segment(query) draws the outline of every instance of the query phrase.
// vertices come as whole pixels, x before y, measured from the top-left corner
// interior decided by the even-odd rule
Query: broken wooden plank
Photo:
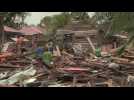
[[[134,59],[134,56],[124,55],[122,55],[123,58],[132,59]]]
[[[56,45],[56,48],[58,56],[61,56],[61,53],[58,45]]]
[[[128,50],[130,49],[125,49],[125,51],[131,54],[134,54],[134,51]]]
[[[72,58],[75,56],[64,51],[62,53]]]
[[[25,66],[19,66],[8,64],[0,64],[0,68],[23,68]]]
[[[117,63],[124,67],[129,68],[133,68],[134,64],[133,62],[119,62]]]
[[[129,60],[124,58],[115,57],[111,57],[111,59],[116,61],[117,62],[129,62]]]
[[[87,37],[87,39],[93,51],[94,54],[95,52],[96,51],[94,46],[90,38],[91,37]]]
[[[127,76],[128,74],[125,73],[116,69],[112,68],[107,68],[109,69],[113,72],[117,73],[121,75]]]
[[[71,86],[76,87],[77,79],[77,78],[74,74],[73,79],[73,85]]]
[[[31,64],[31,61],[9,61],[9,63],[16,63],[27,64]]]

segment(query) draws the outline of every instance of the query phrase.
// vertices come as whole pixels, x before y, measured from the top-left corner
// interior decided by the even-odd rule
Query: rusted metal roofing
[[[11,27],[5,26],[4,27],[4,31],[7,32],[20,33],[24,35],[32,35],[39,34],[43,34],[44,30],[42,28],[38,27],[31,26],[23,27],[22,29],[18,30]]]
[[[19,33],[20,31],[16,29],[6,26],[4,26],[4,31],[7,32],[12,32]]]
[[[25,35],[29,35],[42,34],[44,32],[41,30],[37,27],[35,27],[31,26],[33,27],[26,26],[28,27],[24,27],[19,31]]]

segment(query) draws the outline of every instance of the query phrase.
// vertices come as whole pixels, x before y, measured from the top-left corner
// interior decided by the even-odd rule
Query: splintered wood
[[[62,56],[66,57],[69,60],[61,60],[56,62],[56,63],[61,62],[59,63],[64,62],[60,65],[61,64],[57,65],[59,67],[57,68],[62,67],[63,69],[65,68],[66,70],[60,71],[58,69],[59,73],[62,73],[63,77],[65,73],[72,75],[72,85],[73,87],[77,87],[77,84],[80,83],[82,84],[83,82],[87,85],[84,86],[91,87],[96,87],[100,86],[111,87],[117,87],[132,86],[130,83],[134,82],[134,81],[129,81],[128,82],[128,78],[130,80],[130,74],[132,78],[134,74],[134,63],[132,61],[132,57],[126,57],[127,56],[118,57],[114,56],[95,58],[88,59],[87,57],[83,59],[79,59],[79,63],[77,63],[75,59],[77,58],[77,57],[64,51],[63,53],[62,51]],[[69,71],[69,70],[71,71],[72,66],[75,70],[78,67],[89,68],[88,71],[89,72],[82,72],[82,70],[80,71],[77,70],[77,73],[72,72],[67,72],[67,70]],[[71,65],[72,62],[74,62],[75,63]],[[132,52],[131,55],[132,56]],[[77,83],[76,81],[77,79]],[[81,76],[83,77],[80,77]]]
[[[95,54],[95,45],[94,45],[89,37],[85,38],[86,41],[87,39],[88,48],[92,50],[92,53],[88,51],[86,55],[83,54],[83,48],[82,46],[78,46],[74,44],[76,46],[74,49],[75,52],[68,52],[65,50],[62,51],[58,45],[56,45],[52,62],[54,62],[49,65],[45,64],[42,60],[32,57],[35,52],[36,51],[29,51],[24,54],[20,55],[14,54],[8,54],[10,53],[4,54],[4,53],[0,55],[0,59],[5,57],[4,62],[0,63],[0,86],[2,87],[6,86],[13,87],[11,86],[28,87],[28,86],[35,87],[53,87],[51,86],[62,87],[124,87],[128,86],[133,87],[134,85],[134,50],[125,50],[125,52],[120,56],[115,55],[107,53],[104,52],[102,56],[100,57],[96,57]],[[13,84],[4,85],[3,82],[9,82],[6,80],[11,78],[10,77],[16,75],[14,76],[19,75],[22,77],[16,76],[18,77],[13,77],[13,80],[10,80],[11,82],[15,80],[17,82]],[[23,72],[28,73],[28,77],[27,75],[21,75]],[[26,71],[30,68],[33,68],[32,71]],[[34,73],[31,73],[36,71],[33,76],[29,75],[29,74],[33,74]],[[27,79],[25,81],[21,78],[23,77]],[[104,56],[104,53],[105,53],[106,56]]]
[[[95,52],[95,48],[89,36],[87,39],[93,51],[94,54]]]

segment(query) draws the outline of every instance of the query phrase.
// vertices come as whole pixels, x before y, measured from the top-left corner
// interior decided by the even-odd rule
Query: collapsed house
[[[100,29],[97,35],[97,39],[96,37],[97,41],[98,47],[100,47],[103,52],[107,52],[113,50],[111,49],[116,49],[121,46],[128,40],[128,36],[127,36],[123,34],[114,35],[110,36],[106,36],[104,31]]]
[[[93,44],[96,48],[97,45],[96,36],[98,32],[96,28],[93,27],[93,25],[85,24],[84,24],[80,22],[72,22],[72,23],[67,25],[62,29],[58,29],[55,37],[56,37],[57,44],[59,44],[61,48],[65,48],[65,49],[69,48],[68,49],[73,47],[77,45],[78,45],[82,46],[80,47],[83,48],[84,51],[88,51],[89,50],[89,46],[90,46],[88,42],[87,38],[90,38],[93,43]]]
[[[48,73],[45,68],[40,68],[40,63],[35,62],[36,58],[32,57],[32,52],[30,49],[26,54],[20,55],[16,55],[16,54],[9,56],[5,62],[0,64],[0,86],[13,87],[11,86],[20,87],[30,87],[28,86],[35,87],[45,87],[43,86],[50,87],[92,87],[103,86],[110,87],[117,86],[115,87],[126,86],[133,86],[134,80],[134,73],[133,69],[134,61],[133,63],[134,57],[131,55],[134,55],[134,52],[126,50],[122,57],[115,56],[111,55],[110,56],[92,57],[87,57],[79,59],[81,57],[75,56],[75,53],[66,52],[66,51],[70,51],[71,48],[75,52],[77,52],[77,54],[81,54],[81,51],[87,51],[87,55],[93,48],[95,49],[99,47],[100,48],[105,52],[118,47],[123,44],[127,40],[127,36],[122,35],[113,35],[113,36],[109,38],[105,38],[104,33],[104,31],[100,30],[98,30],[94,27],[92,25],[84,24],[79,22],[75,22],[68,25],[67,25],[62,29],[57,30],[57,32],[55,36],[56,42],[60,47],[61,48],[65,49],[65,52],[64,50],[62,51],[55,45],[58,48],[56,52],[59,52],[58,56],[54,56],[52,65],[49,65],[50,68]],[[29,40],[32,40],[34,36],[36,37],[37,35],[38,39],[42,39],[42,32],[35,30],[35,28],[26,27],[21,30],[21,31],[25,37],[26,36]],[[43,44],[45,44],[44,41]],[[3,56],[0,57],[3,58]],[[45,66],[44,64],[43,67]],[[128,84],[131,83],[133,84]]]
[[[21,34],[26,37],[26,38],[32,42],[34,40],[36,40],[37,43],[43,45],[42,42],[44,42],[44,34],[45,30],[39,27],[31,26],[25,26],[27,27],[23,27],[19,32],[24,34]]]
[[[56,34],[55,36],[56,42],[61,48],[70,49],[71,49],[76,46],[80,46],[78,47],[83,49],[82,50],[86,52],[90,51],[89,52],[93,51],[92,48],[102,48],[100,49],[104,52],[108,52],[112,49],[116,49],[117,48],[126,42],[128,37],[126,35],[122,34],[118,35],[114,35],[110,37],[105,37],[105,33],[102,29],[98,29],[94,26],[89,24],[85,24],[78,21],[75,21],[65,26],[61,29],[58,29]]]
[[[23,27],[23,28],[19,30],[6,26],[4,26],[4,37],[3,37],[2,36],[2,34],[0,34],[1,36],[2,38],[0,39],[3,40],[1,39],[4,38],[4,42],[6,44],[3,44],[4,46],[7,45],[6,46],[10,44],[10,43],[13,44],[13,42],[17,40],[16,37],[17,36],[24,36],[25,38],[24,42],[28,45],[30,45],[33,40],[37,40],[35,41],[39,44],[40,44],[44,45],[41,43],[45,40],[43,40],[44,38],[42,37],[44,37],[43,33],[46,31],[42,29],[43,28],[33,26],[29,26]]]
[[[16,36],[16,35],[20,35],[21,37],[22,33],[18,30],[7,26],[4,26],[4,32],[3,30],[4,34],[3,32],[4,36],[4,42],[8,42],[11,41],[9,42],[13,41],[10,39]],[[2,34],[0,34],[1,40],[2,38]]]

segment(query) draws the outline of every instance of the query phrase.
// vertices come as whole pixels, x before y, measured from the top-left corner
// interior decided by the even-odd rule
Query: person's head
[[[24,38],[24,36],[22,35],[19,37]]]
[[[48,43],[51,45],[54,43],[51,41]]]
[[[16,34],[16,38],[19,38],[21,36],[17,35]]]
[[[44,50],[45,51],[49,50],[48,49],[45,45]]]
[[[48,47],[48,43],[46,43],[45,46],[46,49]]]

